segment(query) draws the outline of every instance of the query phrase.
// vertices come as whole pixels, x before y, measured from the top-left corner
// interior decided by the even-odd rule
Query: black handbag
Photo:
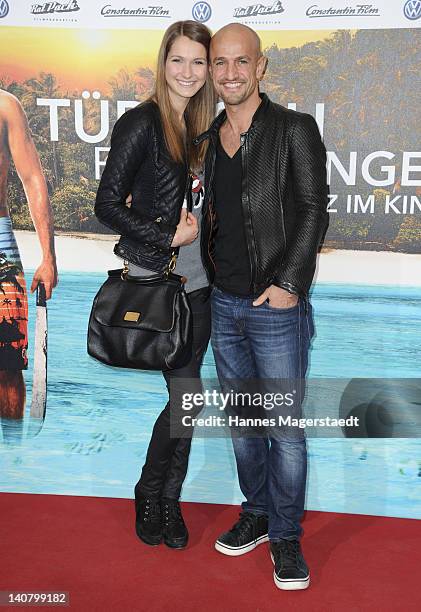
[[[108,365],[120,367],[150,370],[164,370],[178,368],[187,364],[191,357],[192,347],[192,315],[190,305],[180,276],[168,271],[161,276],[143,277],[129,276],[127,268],[108,271],[108,278],[97,293],[93,303],[88,326],[88,354]]]
[[[187,364],[192,356],[192,315],[189,301],[184,288],[184,278],[174,273],[179,248],[175,248],[172,252],[167,268],[163,274],[149,277],[138,277],[129,275],[127,261],[123,269],[108,271],[108,278],[97,293],[92,306],[88,327],[87,349],[89,355],[108,365],[119,367],[153,370],[163,370],[179,368]],[[186,188],[187,211],[192,212],[192,175],[189,171]]]

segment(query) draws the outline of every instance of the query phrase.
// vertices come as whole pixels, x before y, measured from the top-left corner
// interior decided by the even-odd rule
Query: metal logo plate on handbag
[[[124,320],[127,321],[134,322],[138,322],[141,316],[141,313],[137,312],[127,311],[124,317]]]

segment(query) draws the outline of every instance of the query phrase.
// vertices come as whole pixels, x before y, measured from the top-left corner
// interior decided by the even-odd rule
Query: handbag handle
[[[171,258],[165,269],[162,274],[162,278],[168,279],[169,275],[172,273],[176,266],[177,254],[173,251],[171,255]],[[128,276],[129,270],[129,264],[128,260],[123,260],[123,268],[121,271],[120,276],[123,281],[126,281]],[[152,277],[156,279],[159,278],[159,275]],[[147,277],[142,277],[146,280],[151,280]]]

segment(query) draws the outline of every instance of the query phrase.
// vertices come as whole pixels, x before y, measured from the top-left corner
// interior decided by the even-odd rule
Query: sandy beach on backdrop
[[[328,250],[319,256],[316,280],[323,282],[357,284],[408,286],[421,286],[421,255],[389,252],[346,250]],[[58,233],[55,238],[58,266],[59,271],[69,271],[104,272],[109,269],[122,267],[122,261],[113,254],[113,247],[118,237],[109,235]],[[39,264],[41,251],[35,232],[17,230],[15,233],[21,254],[24,269],[33,269]]]

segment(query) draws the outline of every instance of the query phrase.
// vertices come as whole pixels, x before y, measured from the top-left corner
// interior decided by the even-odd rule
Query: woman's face
[[[205,84],[208,72],[208,66],[206,48],[201,44],[191,40],[184,36],[178,36],[171,47],[166,61],[165,70],[166,81],[170,92],[170,98],[183,99],[187,102],[189,98],[193,97],[201,88]]]

